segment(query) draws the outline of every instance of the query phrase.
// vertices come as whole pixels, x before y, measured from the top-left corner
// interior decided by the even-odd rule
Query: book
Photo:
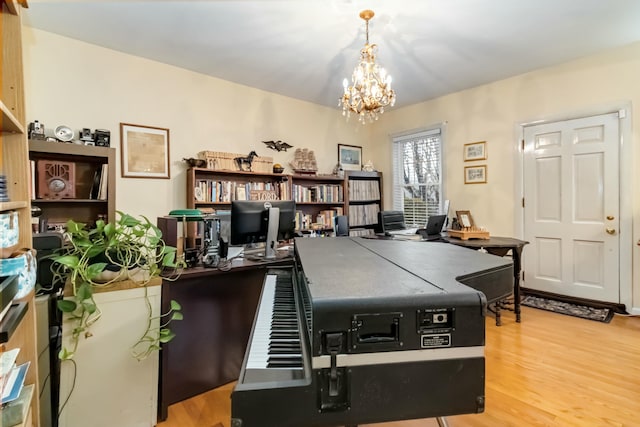
[[[107,200],[108,192],[108,164],[104,163],[106,164],[103,164],[101,169],[100,186],[98,195],[97,199],[102,200]]]

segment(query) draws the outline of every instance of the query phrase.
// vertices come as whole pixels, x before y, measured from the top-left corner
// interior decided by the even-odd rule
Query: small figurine
[[[371,160],[369,160],[362,166],[362,170],[364,171],[371,172],[375,171],[374,165],[373,164]]]
[[[294,147],[287,143],[280,140],[276,140],[278,141],[261,141],[269,148],[279,152],[281,151],[285,151],[286,152],[288,148]]]
[[[243,166],[248,164],[248,171],[252,171],[251,167],[252,167],[253,158],[258,156],[256,152],[255,151],[251,151],[247,156],[248,157],[238,157],[234,158],[235,163],[236,161],[237,166],[240,171],[244,171],[245,170]]]

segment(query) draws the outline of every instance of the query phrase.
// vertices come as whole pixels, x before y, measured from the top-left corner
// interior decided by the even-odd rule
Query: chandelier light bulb
[[[384,106],[395,105],[395,93],[390,86],[392,78],[383,67],[375,63],[375,54],[377,50],[377,45],[369,43],[368,23],[370,19],[374,16],[374,12],[370,10],[365,10],[360,13],[360,17],[366,22],[366,42],[360,53],[360,60],[352,75],[352,85],[348,87],[348,79],[343,80],[344,93],[339,102],[343,108],[343,115],[349,117],[351,112],[357,114],[361,123],[376,121],[384,111]]]

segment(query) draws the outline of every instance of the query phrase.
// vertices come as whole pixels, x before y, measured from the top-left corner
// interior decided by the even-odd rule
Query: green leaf
[[[183,320],[183,316],[181,312],[177,311],[175,312],[173,312],[171,319],[172,320]]]
[[[86,257],[90,259],[95,257],[103,253],[104,253],[105,248],[101,245],[97,245],[93,244],[87,249],[86,253]]]
[[[59,351],[58,356],[60,360],[68,360],[73,358],[74,354],[74,353],[69,351],[65,348],[64,347]]]
[[[88,278],[92,279],[99,275],[99,274],[103,272],[107,265],[107,263],[95,263],[88,266],[86,272]]]
[[[83,284],[77,288],[76,294],[76,298],[81,301],[92,298],[92,290],[90,285],[86,283]]]
[[[74,269],[78,267],[79,263],[79,259],[77,256],[73,255],[64,255],[66,256],[62,256],[54,258],[54,262],[61,264]]]
[[[158,340],[162,343],[167,343],[171,341],[175,336],[175,333],[171,332],[169,334],[161,336]]]
[[[110,239],[114,236],[116,230],[114,225],[110,223],[104,226],[104,233],[107,238]]]
[[[57,306],[59,310],[65,313],[69,313],[73,312],[77,308],[77,304],[74,301],[70,300],[60,300],[58,301],[57,302]]]
[[[177,311],[181,310],[181,306],[177,301],[173,300],[171,300],[170,303],[171,310],[176,311]]]
[[[91,300],[87,300],[83,302],[82,305],[87,312],[87,313],[92,314],[97,311],[97,306]]]
[[[167,328],[162,328],[161,330],[160,328],[159,335],[162,336],[168,336],[171,332],[171,330]]]
[[[120,224],[125,226],[128,227],[133,227],[142,223],[139,220],[132,216],[127,214],[123,214],[119,222]]]

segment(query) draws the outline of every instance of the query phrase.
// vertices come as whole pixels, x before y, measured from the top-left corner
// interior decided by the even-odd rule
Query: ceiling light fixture
[[[380,114],[384,113],[384,107],[395,104],[395,93],[391,88],[391,77],[382,66],[375,63],[375,56],[377,49],[377,44],[369,44],[369,21],[374,15],[373,10],[363,10],[359,15],[366,23],[366,43],[360,52],[360,61],[354,70],[352,77],[352,86],[348,86],[347,78],[343,80],[344,93],[340,101],[343,108],[343,115],[349,117],[351,113],[358,114],[360,123],[366,124],[367,119],[370,123],[378,119]]]

